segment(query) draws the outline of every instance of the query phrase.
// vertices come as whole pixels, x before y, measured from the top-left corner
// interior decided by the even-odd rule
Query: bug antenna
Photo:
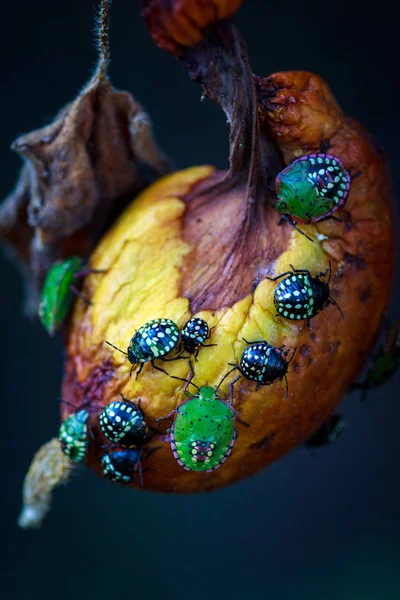
[[[59,398],[59,400],[60,402],[72,407],[77,410],[79,407],[69,402],[64,400],[63,398]]]
[[[239,368],[238,365],[234,365],[232,369],[227,372],[223,377],[215,389],[215,391],[218,391],[222,384],[225,380],[231,373]]]
[[[338,304],[333,298],[329,297],[329,302],[337,307],[343,319],[345,318],[343,312]]]
[[[119,348],[107,341],[105,343],[112,347],[118,351],[126,356],[128,356],[127,352],[123,351]]]
[[[197,389],[200,389],[199,386],[198,386],[190,380],[178,377],[178,376],[169,375],[169,377],[170,377],[177,380],[181,381],[187,384],[187,385],[191,384],[193,386]]]
[[[305,233],[297,227],[295,223],[289,219],[286,215],[282,215],[282,218],[288,223],[298,232],[304,236],[310,241],[313,243],[315,243],[315,241]]]

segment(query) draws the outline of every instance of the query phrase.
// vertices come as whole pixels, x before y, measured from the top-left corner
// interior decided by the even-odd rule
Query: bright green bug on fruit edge
[[[83,262],[81,258],[75,256],[65,260],[54,263],[48,272],[42,289],[41,298],[39,306],[39,318],[45,328],[50,335],[54,334],[62,323],[66,316],[69,310],[72,296],[71,286],[75,280],[75,276],[82,267]]]
[[[275,207],[278,212],[291,220],[301,223],[312,223],[328,217],[345,203],[349,193],[351,184],[351,176],[337,157],[327,154],[320,153],[302,156],[293,161],[289,166],[279,173],[276,179],[276,191],[277,199]]]
[[[215,389],[207,386],[202,386],[196,395],[185,400],[176,408],[174,421],[170,434],[170,443],[173,454],[177,461],[185,470],[199,472],[210,472],[220,467],[227,459],[231,452],[237,437],[236,424],[236,413],[231,404],[219,398]]]
[[[89,413],[85,410],[81,410],[71,415],[61,424],[59,431],[59,439],[62,450],[69,459],[74,462],[82,462],[86,455],[88,447],[88,431],[87,424]]]

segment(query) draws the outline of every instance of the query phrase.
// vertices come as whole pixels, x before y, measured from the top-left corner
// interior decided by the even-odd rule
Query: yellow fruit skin
[[[359,165],[363,173],[354,180],[346,210],[353,218],[352,229],[344,233],[344,224],[331,220],[308,226],[307,234],[327,236],[314,244],[294,230],[289,232],[285,250],[271,267],[271,274],[280,274],[291,265],[318,273],[326,269],[331,259],[333,272],[331,293],[346,315],[343,321],[335,306],[329,306],[312,320],[310,329],[305,322],[296,323],[275,317],[273,295],[276,283],[263,279],[253,293],[240,299],[231,307],[221,306],[218,310],[198,312],[213,328],[211,342],[217,346],[200,350],[194,380],[197,385],[217,385],[229,368],[228,363],[237,363],[245,346],[242,338],[253,340],[264,339],[276,346],[297,347],[297,353],[288,370],[289,396],[287,400],[284,382],[256,389],[256,383],[243,379],[235,385],[234,408],[249,427],[237,424],[239,435],[231,455],[221,468],[211,473],[193,473],[183,470],[174,459],[166,435],[155,435],[149,445],[159,448],[143,466],[152,468],[144,473],[144,488],[172,492],[192,492],[214,489],[251,475],[273,462],[306,439],[332,412],[356,376],[377,335],[381,316],[389,301],[394,261],[393,217],[391,206],[391,189],[386,166],[360,129],[347,124],[330,152],[345,160],[346,168]],[[89,399],[91,403],[91,422],[96,442],[91,442],[88,464],[100,473],[101,444],[106,443],[96,421],[102,406],[116,399],[119,393],[132,400],[141,399],[141,406],[151,426],[175,408],[184,397],[181,384],[146,365],[138,379],[128,377],[131,365],[125,357],[105,344],[105,339],[125,351],[135,330],[150,319],[168,317],[181,326],[191,317],[189,299],[182,296],[180,290],[182,268],[192,249],[189,240],[184,241],[183,218],[191,206],[186,197],[200,182],[220,176],[211,166],[188,169],[164,178],[149,188],[136,199],[102,240],[91,259],[91,267],[107,271],[86,278],[84,293],[93,300],[91,307],[78,302],[72,319],[63,391],[64,400],[80,405]],[[160,364],[171,374],[185,378],[190,375],[187,360]],[[295,148],[285,148],[286,158],[291,159],[305,149],[298,144]],[[220,390],[222,398],[228,396],[228,379]],[[167,422],[161,424],[160,431],[165,434]],[[64,404],[64,417],[72,410]]]

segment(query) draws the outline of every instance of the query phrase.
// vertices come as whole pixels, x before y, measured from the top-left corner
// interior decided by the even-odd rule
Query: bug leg
[[[294,266],[290,264],[291,270],[292,268],[292,273],[289,272],[289,274],[296,273],[304,273],[308,274],[310,272],[306,269],[298,269],[294,268]]]
[[[88,424],[88,428],[90,436],[92,440],[95,440],[95,436],[94,434],[92,425],[91,425],[89,421]]]
[[[90,305],[92,305],[92,302],[79,291],[74,285],[70,285],[69,287],[72,292],[86,304],[89,306]]]
[[[84,277],[91,274],[100,274],[105,273],[108,271],[104,269],[93,269],[89,267],[86,268],[73,274],[73,278],[77,278]]]
[[[333,298],[329,297],[329,303],[335,305],[339,311],[341,315],[342,319],[344,319],[345,318],[343,313],[340,307],[336,301]]]
[[[170,419],[172,415],[179,411],[177,409],[173,409],[171,412],[166,415],[167,416],[161,417],[156,419],[156,422],[161,422]]]
[[[154,369],[163,373],[167,375],[168,376],[170,376],[169,373],[162,368],[155,365],[154,360],[151,360],[151,364]]]
[[[223,377],[220,382],[215,389],[215,391],[218,391],[222,384],[229,375],[231,373],[239,368],[239,366],[237,365],[233,365],[230,363],[228,363],[228,365],[234,367],[228,371]]]
[[[261,340],[253,341],[250,342],[244,338],[241,339],[247,344],[250,345],[260,343],[265,343],[265,340]]]
[[[355,173],[354,174],[350,172],[350,177],[351,181],[352,181],[358,177],[362,175],[362,171],[359,171]]]
[[[320,153],[323,154],[327,154],[330,146],[330,140],[327,139],[322,137],[320,144]]]
[[[328,268],[324,271],[318,274],[317,277],[318,277],[322,279],[328,274],[329,274],[328,279],[328,283],[330,283],[332,272],[331,262],[330,259],[328,264],[329,264]]]
[[[216,344],[201,344],[202,347],[215,347],[218,345]]]
[[[247,427],[250,427],[250,425],[246,422],[241,419],[236,415],[236,421]]]
[[[134,471],[135,473],[136,465],[138,465],[138,468],[140,485],[143,486],[143,475],[141,459],[141,454],[140,454],[135,464],[134,469]]]
[[[164,362],[171,362],[182,359],[187,359],[190,357],[188,356],[184,356],[182,355],[184,351],[184,349],[179,355],[173,358],[163,358],[159,359],[162,360]]]
[[[286,399],[288,399],[288,382],[286,374],[285,373],[284,380],[285,378],[286,390]]]
[[[288,362],[288,366],[291,363],[295,355],[297,349],[297,345],[293,350],[292,355]]]
[[[229,388],[229,402],[232,406],[233,404],[233,387],[236,382],[241,378],[241,375],[239,375],[230,383]]]
[[[195,373],[193,365],[189,359],[189,364],[190,374],[188,379],[183,389],[184,393],[186,394],[187,389],[188,385],[192,382],[192,380],[194,377]]]
[[[141,372],[143,368],[145,363],[141,363],[138,371],[137,371],[135,379],[137,380],[139,375]],[[136,365],[132,365],[130,372],[130,377],[132,376],[132,372],[135,366]]]
[[[300,230],[294,222],[289,219],[286,215],[282,215],[281,219],[282,218],[283,219],[290,225],[298,232],[304,236],[310,241],[314,244],[314,240],[301,230]]]
[[[292,271],[287,271],[275,277],[271,277],[267,276],[264,278],[271,281],[276,281],[287,275],[291,275],[293,274]]]

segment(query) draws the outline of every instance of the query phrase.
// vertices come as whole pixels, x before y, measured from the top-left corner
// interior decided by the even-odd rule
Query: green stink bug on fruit
[[[237,436],[236,425],[237,415],[231,404],[221,399],[214,388],[207,386],[202,386],[195,395],[182,401],[175,412],[175,417],[170,434],[170,443],[173,454],[177,461],[185,470],[199,472],[210,472],[220,467],[227,459],[231,453]]]
[[[83,261],[80,257],[74,256],[65,260],[61,260],[54,263],[49,270],[46,276],[42,290],[38,313],[41,322],[49,334],[53,335],[61,325],[68,313],[71,303],[72,293],[79,297],[87,304],[91,303],[77,288],[74,284],[78,278],[83,277],[92,273],[102,273],[105,271],[88,268],[83,268]]]
[[[289,166],[279,173],[276,179],[276,189],[277,199],[275,207],[279,213],[297,222],[304,223],[312,223],[328,217],[345,203],[350,190],[351,178],[341,161],[337,157],[327,154],[320,153],[306,155],[296,159]]]

